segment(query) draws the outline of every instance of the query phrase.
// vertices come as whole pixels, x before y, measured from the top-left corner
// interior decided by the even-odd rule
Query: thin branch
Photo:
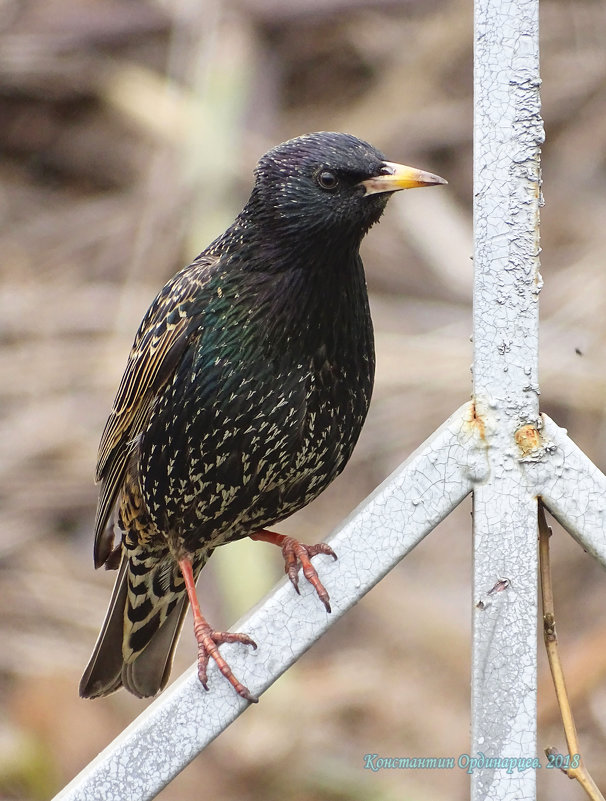
[[[551,575],[549,542],[551,530],[547,523],[542,502],[539,499],[538,512],[540,579],[543,604],[543,616],[544,638],[548,659],[561,716],[568,749],[568,758],[563,758],[561,770],[570,778],[578,781],[592,801],[604,801],[604,798],[585,766],[582,758],[575,724],[566,689],[565,680],[559,655]],[[556,757],[560,755],[556,748],[550,747],[544,750],[548,757]]]

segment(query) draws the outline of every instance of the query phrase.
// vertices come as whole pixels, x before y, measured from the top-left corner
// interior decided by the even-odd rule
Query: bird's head
[[[441,177],[413,168],[387,161],[382,153],[369,144],[349,134],[330,132],[321,132],[305,135],[285,142],[268,151],[259,161],[255,171],[256,181],[251,200],[259,222],[271,229],[293,235],[300,232],[304,237],[328,235],[339,240],[346,238],[357,244],[372,225],[378,221],[391,194],[402,189],[447,183]]]

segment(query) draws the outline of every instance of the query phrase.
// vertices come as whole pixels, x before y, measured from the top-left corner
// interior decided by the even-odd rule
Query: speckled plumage
[[[165,685],[188,599],[178,559],[191,559],[195,579],[215,547],[263,530],[309,503],[343,470],[356,443],[369,406],[374,376],[373,333],[359,248],[362,237],[381,214],[389,195],[381,190],[367,194],[361,181],[387,173],[383,155],[367,144],[345,134],[312,134],[280,145],[259,160],[252,197],[230,228],[162,289],[141,323],[99,449],[97,478],[102,482],[96,522],[95,564],[121,565],[108,615],[80,689],[87,698],[107,694],[122,685],[137,695],[152,695]],[[112,529],[106,527],[115,506],[121,540],[114,548]],[[337,188],[320,186],[328,171],[337,179]]]

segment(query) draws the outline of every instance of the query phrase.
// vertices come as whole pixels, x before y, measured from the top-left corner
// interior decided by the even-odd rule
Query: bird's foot
[[[224,643],[239,642],[257,649],[257,644],[246,634],[214,631],[203,616],[197,598],[191,558],[184,555],[178,562],[183,576],[194,619],[194,631],[198,646],[198,676],[203,687],[208,691],[207,678],[207,670],[209,658],[213,658],[222,674],[226,677],[240,696],[251,702],[255,703],[259,700],[236,678],[228,664],[219,651],[218,646]]]
[[[251,539],[268,542],[278,545],[281,549],[285,560],[285,572],[288,576],[295,589],[299,594],[298,577],[298,571],[301,566],[304,576],[314,587],[327,612],[331,612],[329,595],[319,578],[316,570],[311,563],[311,558],[318,554],[330,555],[336,560],[337,556],[331,547],[325,543],[320,543],[312,545],[306,545],[291,537],[265,530],[261,530],[250,536]]]
[[[194,631],[198,645],[198,673],[199,679],[204,688],[208,691],[207,678],[207,669],[209,658],[213,658],[221,672],[232,685],[238,694],[250,702],[257,703],[258,699],[236,678],[228,664],[219,651],[218,646],[224,643],[238,642],[252,647],[256,649],[257,645],[248,635],[240,633],[214,631],[203,617],[194,624]]]

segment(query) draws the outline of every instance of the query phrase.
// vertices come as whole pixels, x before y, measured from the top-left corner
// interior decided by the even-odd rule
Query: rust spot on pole
[[[542,449],[543,447],[542,438],[539,430],[533,424],[527,424],[518,429],[515,433],[514,438],[522,457],[526,457]]]
[[[482,440],[486,440],[486,428],[485,421],[481,414],[478,411],[474,400],[469,404],[469,410],[466,421],[469,426],[475,430],[477,434]]]

